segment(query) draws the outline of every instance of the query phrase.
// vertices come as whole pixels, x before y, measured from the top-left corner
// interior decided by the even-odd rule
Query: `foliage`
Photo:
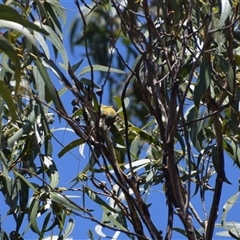
[[[159,1],[111,1],[75,2],[80,17],[73,21],[70,34],[72,49],[83,46],[88,66],[82,67],[83,59],[73,65],[68,61],[69,55],[63,43],[63,27],[66,22],[66,11],[58,0],[34,1],[4,1],[0,6],[0,51],[1,55],[0,88],[0,137],[1,141],[0,156],[1,169],[0,184],[2,195],[9,209],[3,218],[13,218],[13,231],[9,233],[1,228],[1,239],[22,239],[29,230],[42,239],[57,230],[58,239],[65,239],[74,231],[75,221],[73,216],[94,221],[96,225],[95,231],[102,238],[111,236],[102,232],[103,228],[114,231],[113,239],[117,239],[120,233],[131,239],[171,239],[174,230],[191,239],[212,239],[215,227],[223,226],[234,239],[239,239],[239,222],[226,222],[227,214],[238,200],[238,190],[224,205],[220,223],[216,224],[221,197],[226,193],[222,190],[223,184],[230,184],[225,167],[226,155],[236,167],[240,168],[239,129],[239,67],[240,63],[239,40],[239,2],[224,0],[217,1],[179,0]],[[89,159],[76,176],[70,172],[71,184],[61,186],[59,180],[58,163],[52,158],[56,147],[52,145],[55,120],[52,111],[73,131],[77,138],[62,148],[58,155],[62,159],[76,147],[80,147],[80,153]],[[152,219],[153,211],[160,213],[163,206],[153,208],[147,198],[154,189],[162,190],[163,194],[158,194],[165,200],[168,213],[165,219],[166,229],[159,229],[159,223]],[[85,201],[93,201],[103,214],[102,220],[95,216],[96,209],[88,209]],[[64,94],[71,94],[73,113],[69,114],[66,104],[63,100]],[[83,203],[75,202],[67,193],[71,190],[82,196]],[[102,105],[104,98],[108,93],[115,107]],[[210,208],[206,208],[206,196],[211,197]],[[201,204],[202,210],[193,205],[195,198]],[[181,228],[176,227],[175,218],[181,219]],[[94,233],[89,229],[89,238],[93,239]],[[60,57],[63,63],[56,63]],[[89,157],[84,153],[89,149]],[[57,80],[62,84],[60,89]],[[96,73],[100,76],[96,81]],[[115,95],[109,94],[115,90]]]

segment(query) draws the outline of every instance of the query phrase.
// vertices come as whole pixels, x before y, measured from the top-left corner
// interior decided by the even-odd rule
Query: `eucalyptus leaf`
[[[218,28],[221,28],[224,24],[226,20],[229,16],[231,12],[232,8],[230,3],[229,0],[221,0],[221,14],[218,24]]]
[[[68,221],[67,226],[64,230],[63,239],[66,239],[72,232],[74,230],[75,222],[71,217]]]
[[[92,65],[92,68],[89,66],[86,67],[82,69],[82,70],[79,75],[80,76],[90,72],[93,70],[94,71],[107,72],[121,74],[126,74],[126,72],[121,70],[105,66],[99,65]]]
[[[17,115],[15,107],[15,105],[12,94],[11,93],[3,81],[0,80],[0,98],[1,96],[2,100],[4,100],[8,107],[12,118],[13,122],[16,122],[17,118],[18,118]]]
[[[85,211],[87,210],[79,206],[70,200],[66,197],[65,197],[59,193],[55,192],[50,192],[50,199],[55,202],[70,210],[75,211]]]
[[[21,74],[20,63],[19,59],[16,52],[10,43],[6,38],[1,35],[0,36],[0,49],[6,54],[7,54],[10,59],[14,62],[15,66],[15,81],[16,79],[15,94],[19,93],[18,92],[18,89],[20,85]],[[1,25],[1,19],[0,21],[0,27]]]
[[[74,148],[81,145],[85,143],[86,142],[82,139],[77,139],[73,141],[67,145],[59,152],[58,157],[60,158],[65,154],[67,153]]]
[[[50,27],[46,25],[42,25],[42,28],[48,32],[50,34],[46,36],[50,41],[56,48],[60,52],[61,56],[62,56],[64,69],[67,70],[68,68],[68,57],[65,49],[62,42],[60,40],[56,34]]]
[[[51,97],[51,99],[54,103],[56,107],[56,108],[60,108],[60,104],[57,95],[56,90],[48,73],[46,68],[45,67],[42,63],[41,59],[39,59],[36,61],[38,70],[46,85],[47,91],[48,89],[49,94]]]
[[[38,105],[33,104],[31,111],[28,117],[28,119],[24,120],[21,128],[12,136],[7,140],[7,144],[10,148],[14,143],[14,142],[18,141],[23,135],[28,133],[30,129],[35,123],[36,119],[39,114],[39,109]]]
[[[22,30],[18,29],[21,30],[18,32],[22,32],[23,30],[23,29],[30,28],[34,30],[42,33],[47,35],[48,33],[43,29],[35,24],[28,21],[19,14],[16,10],[11,7],[6,5],[0,4],[0,10],[1,20],[2,20],[6,21],[4,22],[13,23],[8,26],[11,28],[10,26],[18,26],[22,25],[22,26]],[[1,22],[0,24],[1,26]]]
[[[39,200],[37,198],[33,198],[30,205],[29,210],[29,217],[31,224],[31,229],[41,237],[42,237],[42,233],[40,231],[38,227],[37,221],[37,217],[39,208]]]
[[[211,81],[210,66],[206,61],[207,60],[203,59],[200,67],[200,71],[198,80],[198,84],[196,86],[194,90],[194,101],[197,108],[198,108],[201,100],[206,91],[210,85]]]
[[[109,210],[108,211],[112,212],[113,213],[117,213],[117,211],[113,208],[111,207],[103,200],[91,189],[90,188],[85,186],[84,190],[85,192],[89,197],[90,198],[95,202],[101,206],[101,207],[105,209],[105,208]]]
[[[0,28],[7,28],[15,30],[23,35],[30,41],[32,45],[36,46],[36,42],[33,36],[29,30],[22,25],[18,23],[10,21],[0,19]]]
[[[224,228],[226,225],[226,219],[227,215],[230,210],[234,205],[238,199],[239,197],[239,192],[229,198],[225,204],[224,204],[223,208],[223,212],[221,218],[221,223]]]
[[[72,69],[74,73],[77,71],[77,70],[81,65],[84,59],[82,57],[82,59],[72,66]]]

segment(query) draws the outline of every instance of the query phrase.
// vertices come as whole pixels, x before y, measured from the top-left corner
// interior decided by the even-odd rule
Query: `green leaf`
[[[133,162],[135,160],[137,160],[138,156],[139,156],[141,147],[140,148],[141,142],[139,136],[137,136],[132,140],[130,148],[130,152],[132,157]]]
[[[221,0],[221,14],[218,24],[218,28],[221,28],[224,24],[226,20],[230,14],[232,10],[232,8],[230,4],[229,0]]]
[[[37,6],[39,12],[42,17],[42,18],[46,20],[46,24],[52,27],[53,27],[52,25],[49,17],[48,14],[43,6],[44,2],[43,2],[39,0],[34,0],[34,2]]]
[[[92,86],[98,89],[102,89],[100,87],[89,79],[83,77],[83,78],[80,79],[80,82],[85,85],[92,87]]]
[[[67,198],[60,194],[55,192],[50,192],[50,199],[55,202],[65,207],[70,210],[74,211],[74,210],[78,211],[82,211],[86,212],[87,210],[83,208],[82,208]]]
[[[92,65],[93,71],[107,72],[121,74],[126,74],[126,72],[121,70],[105,66],[99,65]],[[91,68],[92,67],[88,66],[84,68],[83,68],[79,75],[78,76],[84,75],[85,74],[91,72]]]
[[[134,137],[136,136],[140,136],[141,140],[144,141],[148,142],[150,144],[159,145],[159,143],[157,139],[157,138],[154,137],[149,133],[148,132],[141,129],[137,127],[132,125],[132,126],[129,127],[129,133],[131,133]]]
[[[32,23],[28,21],[19,14],[16,10],[9,6],[2,4],[0,4],[0,12],[1,20],[6,20],[4,21],[11,23],[12,21],[12,24],[9,24],[11,25],[15,23],[17,23],[17,25],[21,25],[21,28],[30,28],[38,32],[42,33],[46,35],[49,33],[43,29],[35,24]],[[22,30],[18,31],[21,32],[21,31]],[[11,28],[10,26],[8,27]]]
[[[15,94],[17,95],[20,83],[21,73],[20,61],[18,56],[16,52],[12,46],[6,38],[1,35],[0,36],[0,48],[4,53],[8,55],[9,59],[10,57],[11,61],[13,61],[15,65],[15,70],[14,68],[15,74],[16,85],[15,88]]]
[[[89,240],[94,240],[94,236],[91,230],[89,228],[88,233]]]
[[[12,117],[12,121],[15,123],[17,119],[16,109],[14,101],[11,93],[5,84],[5,82],[1,80],[0,81],[0,96],[4,101],[7,105],[11,116]]]
[[[116,219],[112,214],[109,214],[112,212],[109,212],[108,208],[107,208],[104,206],[102,206],[103,210],[106,214],[108,219],[109,219],[110,223],[114,225],[121,230],[127,231],[127,229],[117,220]]]
[[[84,109],[80,108],[77,110],[72,114],[72,118],[79,117],[77,116],[82,116],[84,111],[82,110]]]
[[[61,18],[63,22],[63,25],[65,25],[67,19],[66,16],[65,10],[61,5],[59,1],[55,0],[46,0],[46,2],[47,2],[51,5],[57,16]]]
[[[54,103],[56,108],[60,108],[60,106],[56,91],[54,86],[46,69],[42,63],[41,59],[38,59],[36,60],[37,68],[44,81],[46,85],[46,87],[50,96],[51,96],[51,99]]]
[[[81,65],[84,59],[82,58],[81,60],[72,66],[72,69],[75,74],[77,70]]]
[[[209,65],[203,57],[203,59],[200,68],[200,72],[198,80],[198,83],[194,90],[194,101],[197,108],[199,107],[199,104],[203,96],[210,85],[211,81],[210,64]]]
[[[0,28],[5,28],[15,30],[23,35],[30,41],[32,45],[36,46],[36,42],[33,36],[29,30],[22,25],[11,21],[1,20],[0,18]]]
[[[14,174],[16,175],[24,181],[28,187],[32,189],[34,192],[36,189],[32,183],[31,183],[23,176],[16,171],[13,170]]]
[[[122,135],[118,128],[114,125],[112,125],[110,129],[110,130],[113,135],[113,142],[115,143],[113,143],[116,148],[121,148],[121,149],[125,148],[125,143]]]
[[[32,69],[33,75],[36,83],[38,94],[38,98],[42,101],[44,102],[45,100],[45,84],[44,80],[37,67],[35,66],[33,66]]]
[[[7,72],[9,72],[14,75],[15,72],[14,71],[11,67],[10,69],[9,59],[10,60],[8,55],[7,54],[3,52],[2,55],[2,64],[6,71]]]
[[[95,202],[101,206],[103,208],[104,206],[107,210],[108,208],[108,211],[115,213],[117,213],[117,211],[113,208],[109,206],[106,202],[106,201],[103,200],[99,197],[98,196],[96,193],[86,186],[84,188],[84,192]]]
[[[235,81],[234,76],[235,78],[234,73],[231,64],[221,55],[216,55],[214,60],[215,60],[218,66],[223,73],[226,74],[226,78],[228,82],[229,86],[231,92],[234,92],[235,88],[234,90],[235,83],[233,82]],[[227,90],[222,88],[222,91],[227,91]],[[221,0],[223,1],[227,1],[228,3],[228,0]]]
[[[5,175],[0,174],[0,184],[1,190],[4,196],[6,203],[7,203],[11,210],[11,214],[14,214],[17,208],[18,195],[17,190],[17,182],[12,179],[8,176],[3,176]]]
[[[200,142],[199,144],[198,136],[199,132],[202,128],[202,121],[198,121],[193,123],[190,125],[190,136],[194,147],[200,152],[202,149]],[[195,120],[199,115],[198,116],[199,112],[194,105],[187,109],[185,113],[185,118],[187,118],[187,122],[191,122]]]
[[[65,154],[74,148],[81,145],[82,144],[86,142],[82,139],[77,139],[73,141],[66,146],[58,153],[58,157],[60,158]]]
[[[237,161],[235,162],[238,166],[239,168],[240,166],[240,149],[238,146],[237,151]]]
[[[221,218],[221,223],[223,227],[226,227],[226,218],[229,211],[234,205],[237,201],[239,197],[240,192],[237,193],[229,198],[225,204],[224,204],[223,208],[223,212]]]
[[[235,239],[239,240],[240,238],[240,231],[239,227],[238,229],[234,227],[235,228],[233,228],[228,231],[230,236],[234,238]]]
[[[185,156],[185,145],[183,137],[178,133],[180,132],[176,132],[175,135],[175,137],[179,143],[182,149],[183,154],[181,155]]]
[[[124,100],[124,105],[125,109],[127,109],[129,105],[130,101],[130,100],[127,96]],[[122,104],[121,102],[121,107],[119,108],[117,112],[119,114],[120,113],[124,110],[122,108]],[[120,116],[123,116],[123,113],[122,115],[120,114]]]
[[[131,164],[134,169],[135,167],[134,172],[135,172],[141,169],[146,166],[151,164],[151,160],[149,159],[140,159],[136,161],[135,161]],[[125,169],[130,169],[130,165],[129,163],[124,165]]]
[[[59,174],[57,170],[57,168],[54,162],[51,158],[52,157],[46,156],[42,156],[42,160],[47,170],[46,171],[46,172],[50,179],[50,185],[52,188],[56,188],[58,186],[59,180]]]
[[[75,221],[74,220],[70,218],[68,221],[67,227],[64,229],[63,239],[65,239],[71,234],[74,229],[75,225]]]
[[[46,36],[49,40],[56,48],[60,53],[62,57],[63,61],[63,68],[66,70],[68,70],[68,57],[65,49],[63,44],[59,38],[56,34],[49,26],[45,25],[41,25],[49,34],[50,35]]]
[[[44,220],[41,232],[43,233],[47,230],[47,226],[49,222],[51,215],[52,212],[50,212],[52,211],[48,212]]]
[[[19,196],[20,194],[19,202],[20,210],[17,217],[17,222],[16,231],[18,232],[21,226],[25,216],[28,203],[29,193],[29,189],[28,185],[22,180],[24,179],[18,178],[18,186]]]
[[[218,146],[216,145],[215,145],[212,150],[212,161],[215,169],[218,174],[219,172],[219,158],[223,158],[223,156],[219,156]],[[231,183],[226,177],[226,175],[224,181],[229,184],[231,184]],[[222,151],[221,154],[224,154]]]
[[[52,5],[50,4],[46,1],[44,1],[43,5],[49,16],[50,16],[52,25],[51,27],[61,40],[62,40],[63,35],[62,30],[62,28],[59,17],[56,15],[58,15],[54,8],[54,7],[50,6]],[[54,48],[54,51],[56,54],[55,50]]]
[[[41,47],[44,53],[49,60],[50,58],[50,53],[49,48],[46,41],[45,40],[45,39],[39,32],[35,31],[33,31],[34,38],[35,38]]]
[[[29,110],[31,111],[27,119],[23,121],[22,127],[16,132],[15,131],[14,135],[9,138],[8,137],[7,144],[11,148],[14,143],[14,142],[19,140],[24,134],[28,134],[31,127],[32,126],[35,124],[36,119],[39,114],[39,106],[33,103],[32,105],[31,103],[31,108]]]
[[[37,223],[37,218],[39,206],[39,201],[38,199],[34,197],[31,202],[29,209],[29,219],[31,223],[31,229],[41,237],[42,237],[42,234],[39,229]]]
[[[52,71],[55,75],[59,79],[63,82],[66,83],[67,87],[71,87],[70,84],[68,86],[68,81],[64,74],[62,72],[59,68],[52,60],[48,60],[47,58],[43,58],[42,61],[43,65]],[[65,86],[65,91],[67,90]],[[60,94],[59,96],[61,96]]]
[[[119,116],[123,117],[122,108],[122,102],[121,97],[117,96],[114,96],[113,98],[117,106],[118,111],[116,112],[120,115]],[[124,105],[126,109],[129,105],[130,101],[130,100],[127,96],[124,100]]]

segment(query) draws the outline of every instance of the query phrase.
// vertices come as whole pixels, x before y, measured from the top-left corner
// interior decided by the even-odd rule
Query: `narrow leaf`
[[[5,84],[5,82],[1,80],[0,81],[0,95],[1,97],[7,105],[13,122],[16,122],[17,118],[16,109],[13,98],[11,93]]]
[[[226,227],[226,218],[229,211],[234,205],[238,199],[240,193],[239,192],[229,198],[225,204],[224,203],[223,209],[223,213],[221,217],[221,222],[223,227]]]
[[[62,19],[63,23],[64,26],[65,24],[67,19],[66,15],[65,10],[62,6],[58,0],[46,0],[46,2],[48,2],[52,7],[55,12],[56,12],[57,16],[58,16]]]
[[[22,28],[30,28],[34,30],[42,33],[47,35],[48,34],[45,30],[22,17],[15,9],[9,6],[2,4],[0,4],[0,12],[1,20],[5,20],[9,22],[16,23],[22,25]]]
[[[77,139],[73,141],[66,146],[58,153],[58,157],[60,158],[65,154],[74,148],[78,146],[79,146],[85,142],[83,139]]]
[[[67,237],[71,234],[74,229],[75,225],[75,221],[73,219],[69,219],[67,226],[64,230],[63,239],[67,239]]]
[[[20,178],[26,183],[28,187],[32,189],[34,192],[36,189],[33,184],[29,182],[26,178],[17,172],[18,171],[13,170],[14,174],[18,176]]]
[[[34,38],[30,31],[22,25],[18,23],[10,21],[2,20],[0,18],[0,28],[5,28],[15,30],[25,36],[31,43],[31,44],[36,46],[36,43]]]
[[[54,162],[51,158],[52,157],[47,156],[43,156],[43,162],[47,169],[47,172],[46,170],[48,177],[49,175],[50,181],[50,186],[53,188],[57,187],[59,182],[59,174],[57,170],[57,168]]]
[[[139,153],[140,147],[139,147],[141,143],[139,136],[136,136],[132,141],[130,148],[130,152],[132,156],[133,160],[136,160],[140,152]]]
[[[126,72],[121,70],[105,66],[99,65],[92,65],[93,71],[107,72],[114,73],[122,74],[126,74]],[[84,68],[83,68],[79,75],[80,76],[85,74],[91,72],[91,68],[92,67],[88,66]]]
[[[95,88],[100,89],[100,87],[92,81],[89,79],[83,77],[83,78],[80,79],[80,82],[85,85],[92,87],[93,86]]]
[[[229,0],[221,0],[221,15],[220,19],[218,23],[218,28],[221,28],[224,24],[228,16],[230,15],[232,8],[229,2]]]
[[[21,73],[20,61],[18,56],[16,52],[12,46],[6,38],[1,35],[0,36],[0,48],[4,53],[8,55],[9,59],[10,57],[11,61],[13,61],[15,65],[15,70],[14,68],[15,74],[16,85],[15,88],[15,94],[17,94],[20,83]]]
[[[50,196],[51,200],[56,202],[56,203],[60,204],[70,210],[83,211],[87,212],[86,211],[86,209],[82,208],[67,198],[60,194],[55,192],[50,192]]]
[[[207,64],[205,59],[203,59],[200,68],[200,75],[199,73],[198,83],[194,90],[194,101],[197,108],[199,107],[199,104],[203,96],[210,85],[211,79],[210,68],[210,64]]]
[[[44,233],[46,231],[51,215],[51,211],[47,213],[47,215],[44,220],[41,232]]]
[[[28,119],[24,120],[22,126],[18,131],[14,133],[14,135],[10,137],[7,141],[7,145],[10,147],[12,147],[13,143],[22,137],[22,135],[28,133],[32,125],[34,125],[37,117],[39,113],[39,109],[37,105],[33,105],[32,109],[29,109],[33,111],[31,111],[28,117]]]
[[[91,199],[102,207],[104,207],[108,209],[108,211],[116,213],[118,212],[113,208],[111,207],[104,201],[99,197],[98,196],[96,193],[89,188],[85,186],[84,190],[85,192]]]
[[[37,31],[33,31],[33,34],[35,38],[41,47],[47,58],[50,59],[50,53],[49,48],[46,41],[42,35],[38,32]]]
[[[50,41],[56,48],[60,53],[62,57],[63,61],[64,69],[67,70],[68,68],[68,57],[65,49],[63,44],[59,38],[56,34],[49,26],[45,25],[41,25],[49,34],[50,35],[46,36]]]
[[[56,108],[58,108],[60,107],[58,98],[56,94],[57,94],[54,86],[46,69],[39,58],[36,62],[38,70],[42,77],[46,85],[47,91],[48,89],[49,94],[51,97],[51,99],[54,103]]]
[[[38,210],[39,204],[39,200],[35,198],[33,198],[30,205],[29,210],[29,217],[31,224],[31,229],[41,237],[42,237],[42,234],[39,229],[37,223],[36,219],[37,219]]]
[[[74,73],[77,71],[77,70],[81,65],[84,59],[82,58],[81,60],[72,66],[72,69]]]

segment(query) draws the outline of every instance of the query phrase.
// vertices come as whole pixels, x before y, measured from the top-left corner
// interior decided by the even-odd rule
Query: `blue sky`
[[[80,155],[78,149],[74,149],[71,154],[66,154],[59,160],[57,153],[63,148],[53,139],[53,145],[54,153],[53,158],[57,166],[60,173],[60,182],[59,186],[65,186],[69,187],[71,186],[68,182],[74,178],[80,170],[84,167],[88,160],[88,151],[85,149],[85,158]],[[157,223],[157,227],[165,233],[167,211],[165,195],[160,186],[155,186],[149,195],[148,203],[152,203],[150,210],[153,222]],[[84,49],[81,47],[74,48],[74,53],[71,53],[69,43],[69,26],[74,18],[78,16],[77,10],[73,0],[61,1],[61,4],[67,9],[67,23],[64,29],[64,42],[71,64],[78,62],[82,56]],[[223,193],[220,208],[226,202],[228,198],[237,193],[238,187],[239,169],[233,165],[233,161],[226,156],[226,171],[228,178],[232,185],[228,185],[225,183],[223,187]],[[90,229],[94,234],[94,228],[97,224],[90,221],[73,215],[73,219],[77,222],[74,230],[70,236],[74,239],[88,239],[87,230]],[[78,137],[74,133],[67,131],[56,131],[54,135],[64,146]],[[237,203],[235,207],[229,214],[227,220],[230,221],[239,221],[239,212]],[[14,227],[11,217],[8,217],[2,224],[3,229],[8,232],[12,231]],[[63,101],[70,113],[72,109],[71,106],[72,95],[67,94],[63,97]],[[192,201],[193,204],[200,214],[203,219],[203,214],[201,210],[201,204],[197,195]],[[57,116],[55,116],[54,128],[67,127],[66,123],[64,121],[58,122]],[[29,230],[24,239],[37,239],[37,236]],[[209,210],[211,203],[212,192],[207,193],[207,209]],[[97,209],[94,214],[100,221],[103,213]],[[96,206],[89,200],[86,207],[92,209],[96,209]],[[1,207],[0,213],[2,219],[6,211],[6,207]],[[184,239],[181,235],[174,233],[173,239]],[[176,220],[174,226],[182,228],[180,221]],[[82,206],[82,197],[74,200]],[[2,197],[0,194],[0,206],[4,206],[4,202]],[[77,192],[73,192],[68,194],[81,196],[81,193]],[[56,78],[52,80],[61,88],[61,86]],[[125,235],[120,235],[119,239],[126,239]],[[215,235],[213,239],[223,239],[223,237],[219,237]],[[106,105],[108,98],[104,98],[103,101]],[[88,64],[85,60],[81,68]],[[219,210],[219,216],[222,212],[222,207]],[[113,235],[114,232],[105,231],[108,233]],[[96,232],[94,240],[98,238]],[[27,223],[27,219],[25,219],[25,223]],[[121,50],[124,51],[123,47]]]

